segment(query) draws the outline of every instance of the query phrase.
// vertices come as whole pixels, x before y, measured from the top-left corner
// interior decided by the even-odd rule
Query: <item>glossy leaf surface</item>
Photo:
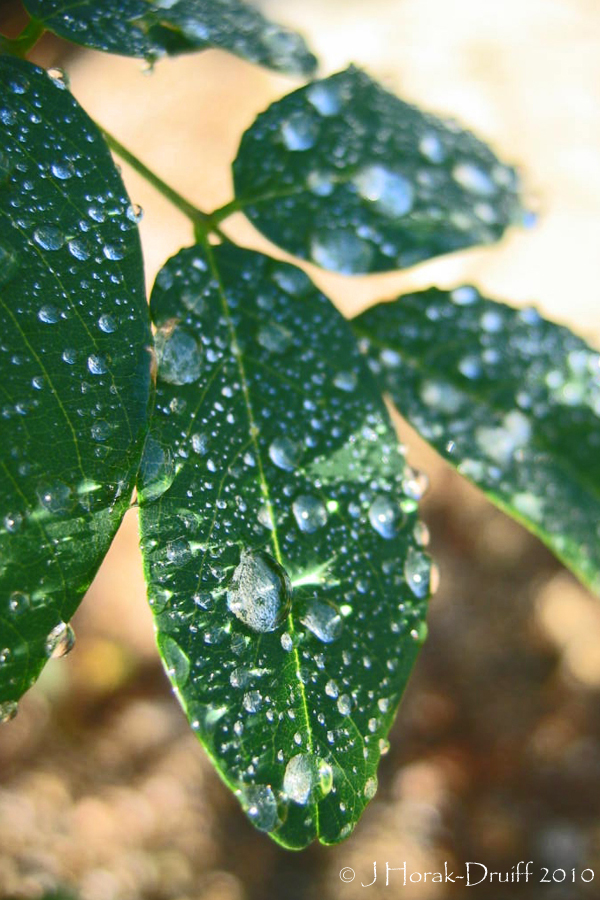
[[[246,59],[281,71],[309,75],[315,68],[316,60],[300,36],[265,19],[259,11],[241,0],[176,0],[172,2],[157,0],[80,0],[76,3],[66,0],[24,0],[28,11],[49,30],[77,44],[117,54],[155,60],[165,55],[175,55],[214,47],[226,50]]]
[[[425,537],[416,517],[416,489],[381,400],[346,322],[300,270],[254,253],[225,245],[208,251],[198,246],[181,251],[161,270],[152,294],[151,313],[156,326],[159,367],[156,416],[145,452],[139,489],[143,552],[160,653],[186,713],[225,782],[233,789],[253,823],[286,847],[301,848],[314,839],[333,844],[349,834],[376,789],[377,767],[394,714],[424,634],[431,563],[421,548]]]
[[[352,68],[324,80],[315,82],[270,105],[244,135],[233,167],[237,204],[266,236],[293,254],[328,269],[347,274],[394,270],[460,248],[498,240],[508,225],[523,218],[517,194],[518,182],[515,170],[499,162],[490,149],[471,134],[401,101],[359,70]]]
[[[518,310],[481,297],[475,289],[466,285],[449,293],[435,290],[404,296],[395,302],[379,304],[352,321],[383,390],[388,391],[401,413],[459,472],[483,489],[490,499],[536,534],[595,592],[600,592],[600,355],[565,327],[545,321],[533,307]]]
[[[2,420],[0,455],[0,701],[13,702],[32,684],[50,654],[68,648],[68,623],[97,569],[129,503],[147,420],[151,340],[136,219],[139,212],[132,207],[102,136],[65,87],[35,66],[13,58],[0,57],[0,356]]]

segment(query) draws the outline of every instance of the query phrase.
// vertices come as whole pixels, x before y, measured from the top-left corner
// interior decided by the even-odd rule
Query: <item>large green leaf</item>
[[[600,593],[600,355],[566,328],[546,321],[532,308],[517,310],[481,297],[473,287],[461,287],[449,293],[433,289],[371,308],[352,323],[380,383],[413,426],[466,477],[483,489],[492,501],[535,533],[593,590]]]
[[[415,484],[400,452],[384,407],[347,324],[300,270],[228,245],[205,251],[198,246],[180,251],[159,274],[151,302],[159,360],[157,407],[142,466],[139,490],[143,552],[159,647],[176,693],[223,779],[236,793],[252,821],[286,847],[301,848],[317,837],[324,843],[335,843],[349,834],[375,790],[377,766],[398,703],[424,634],[430,564],[422,551],[423,531],[416,520]]]
[[[241,0],[78,0],[24,0],[29,13],[47,29],[77,44],[118,54],[155,60],[167,54],[173,55],[215,47],[226,50],[251,61],[282,71],[304,74],[313,72],[317,61],[299,35],[269,21],[257,10]]]
[[[67,624],[95,573],[130,500],[147,417],[151,338],[144,289],[142,259],[134,210],[101,135],[64,86],[33,65],[13,58],[0,56],[0,388],[3,426],[0,450],[0,702],[15,701],[36,678],[49,655],[69,644]]]
[[[244,135],[233,167],[237,205],[267,237],[297,256],[329,269],[348,274],[400,269],[438,254],[498,239],[510,223],[523,218],[517,195],[518,181],[515,170],[500,163],[490,149],[470,134],[399,100],[358,69],[351,69],[302,88],[270,106]]]

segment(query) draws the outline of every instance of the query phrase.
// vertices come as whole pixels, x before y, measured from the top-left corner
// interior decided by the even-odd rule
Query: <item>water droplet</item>
[[[67,73],[61,68],[55,66],[47,69],[47,74],[52,80],[57,87],[63,90],[69,88],[69,79]]]
[[[249,785],[242,788],[240,792],[241,803],[246,814],[256,828],[261,831],[266,832],[272,831],[278,822],[277,801],[272,789],[266,785]]]
[[[369,520],[372,526],[383,538],[388,540],[393,538],[398,532],[403,520],[403,516],[399,507],[390,500],[390,498],[384,495],[378,495],[370,506],[368,514]]]
[[[193,434],[191,439],[192,447],[193,451],[200,456],[204,456],[208,451],[208,439],[207,435],[200,433]]]
[[[310,191],[314,194],[322,197],[332,195],[335,185],[335,183],[329,173],[319,170],[313,170],[307,177],[306,183]]]
[[[337,699],[339,695],[339,689],[337,683],[331,678],[325,685],[325,691],[326,695],[333,699]]]
[[[60,311],[55,306],[49,305],[43,305],[38,312],[38,319],[45,324],[56,324],[60,319]]]
[[[55,251],[59,250],[64,244],[65,240],[64,236],[60,230],[54,225],[44,225],[39,227],[34,231],[33,236],[34,241],[44,250]]]
[[[413,500],[420,501],[428,490],[429,484],[429,480],[426,474],[422,472],[412,471],[402,482],[402,489],[404,494]]]
[[[312,284],[306,273],[297,267],[287,265],[275,269],[272,274],[273,281],[283,290],[287,293],[292,296],[298,297],[306,295],[312,288]]]
[[[324,760],[309,754],[300,753],[290,759],[285,769],[283,784],[283,790],[289,799],[300,805],[306,805],[313,799],[324,796],[331,791],[333,784],[333,772],[331,766]]]
[[[336,609],[328,604],[314,599],[310,604],[304,613],[301,615],[300,620],[319,640],[325,643],[330,643],[336,640],[340,636],[342,629],[342,620]]]
[[[371,800],[375,795],[377,791],[378,785],[378,781],[376,776],[371,776],[373,777],[368,778],[365,784],[363,793],[366,799]]]
[[[88,369],[91,374],[96,375],[105,374],[108,370],[108,362],[106,358],[98,354],[93,354],[88,357],[87,364]]]
[[[351,392],[355,390],[357,383],[357,377],[354,372],[348,371],[350,372],[340,372],[336,373],[333,383],[337,388],[346,392]]]
[[[9,601],[9,610],[13,613],[17,615],[27,610],[30,605],[30,599],[29,595],[21,591],[14,591],[10,594]]]
[[[71,508],[72,500],[72,493],[70,488],[64,483],[58,481],[48,485],[45,485],[38,489],[38,497],[42,506],[51,513],[56,514],[66,513]]]
[[[166,492],[173,482],[175,475],[174,467],[170,451],[155,440],[150,437],[146,440],[141,463],[139,483],[138,487],[140,502],[155,500]]]
[[[379,165],[371,165],[358,172],[352,179],[360,195],[366,200],[372,202],[376,209],[386,216],[396,218],[407,214],[412,208],[414,201],[414,191],[411,183],[405,176]]]
[[[158,643],[166,668],[168,676],[181,687],[187,682],[190,670],[190,661],[187,655],[176,641],[171,637],[167,635],[159,635]]]
[[[53,163],[51,166],[51,172],[58,180],[67,180],[73,176],[74,170],[71,163]]]
[[[4,701],[0,703],[0,724],[6,723],[14,719],[18,712],[18,704],[13,701]]]
[[[501,314],[494,310],[488,310],[482,315],[480,320],[482,329],[489,333],[497,333],[501,331],[503,326],[503,318]]]
[[[301,111],[298,111],[291,114],[289,118],[281,125],[281,135],[283,142],[289,151],[304,151],[313,147],[318,136],[319,130],[318,124],[314,118]]]
[[[98,328],[105,333],[114,333],[117,328],[117,324],[114,318],[109,314],[104,314],[99,317],[98,322]]]
[[[407,584],[414,595],[419,598],[423,598],[427,596],[429,590],[431,563],[430,559],[424,554],[410,547],[404,565],[404,574]]]
[[[345,274],[355,274],[368,271],[372,260],[374,251],[372,246],[357,236],[354,232],[346,230],[338,230],[327,233],[316,235],[311,239],[310,253],[314,262],[323,268]]]
[[[11,533],[17,532],[20,528],[22,524],[23,520],[23,516],[19,513],[8,513],[4,518],[4,525],[7,531]]]
[[[137,204],[130,204],[126,210],[126,215],[129,220],[134,223],[137,224],[142,220],[143,216],[143,210],[141,206]]]
[[[281,325],[275,322],[271,322],[261,326],[257,336],[258,343],[269,352],[276,353],[284,353],[291,345],[293,338],[292,334],[285,328]]]
[[[155,342],[158,364],[158,370],[159,378],[169,383],[181,385],[196,382],[201,374],[201,355],[200,348],[195,338],[181,327],[176,326],[167,331],[160,330],[156,335]]]
[[[462,306],[467,306],[476,302],[479,298],[479,293],[475,287],[469,285],[465,285],[454,289],[450,293],[450,299],[455,305]]]
[[[298,465],[302,452],[302,447],[297,443],[286,437],[277,437],[271,444],[268,451],[270,459],[279,468],[285,471],[293,471]]]
[[[62,621],[50,632],[46,640],[45,649],[48,657],[57,658],[63,657],[69,653],[73,647],[75,642],[75,633],[71,625]]]
[[[295,499],[292,505],[293,514],[301,531],[311,534],[315,532],[326,524],[328,518],[328,514],[325,506],[322,501],[315,497],[310,495],[301,495]]]
[[[80,239],[73,239],[68,241],[67,247],[72,256],[81,261],[89,259],[91,252],[91,248],[88,241]]]
[[[181,566],[188,562],[192,555],[192,553],[189,542],[184,538],[168,541],[166,553],[168,561],[175,566]]]
[[[419,142],[419,149],[422,155],[430,162],[434,164],[439,164],[443,162],[446,156],[444,147],[438,136],[432,132],[424,135]]]
[[[251,630],[260,633],[274,631],[283,623],[289,611],[292,589],[288,574],[279,563],[264,551],[256,551],[242,550],[239,563],[234,572],[227,594],[227,605],[230,611]]]
[[[251,714],[257,713],[262,706],[263,699],[261,693],[257,689],[244,694],[242,704],[244,709]]]
[[[346,694],[342,694],[337,701],[337,707],[339,712],[343,715],[349,715],[352,709],[352,702],[350,697]]]
[[[10,248],[0,244],[0,285],[6,284],[15,276],[18,271],[19,267],[18,257],[17,253]]]
[[[484,170],[473,164],[468,162],[464,162],[456,165],[452,172],[453,178],[457,183],[468,191],[475,194],[488,197],[497,194],[498,187],[492,179]]]
[[[127,250],[125,244],[122,242],[116,242],[111,244],[105,244],[103,248],[103,253],[107,260],[118,261],[125,257]]]
[[[324,117],[330,117],[335,115],[341,110],[341,99],[338,90],[332,84],[316,83],[307,88],[306,97],[313,107]]]

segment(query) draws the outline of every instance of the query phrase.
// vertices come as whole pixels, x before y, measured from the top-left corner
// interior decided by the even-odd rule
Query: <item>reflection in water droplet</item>
[[[277,467],[286,471],[292,471],[297,467],[302,451],[301,446],[297,443],[286,437],[277,437],[271,444],[268,452],[270,458]]]
[[[41,505],[51,513],[58,514],[67,512],[71,507],[71,499],[72,493],[70,488],[62,482],[57,481],[39,488],[37,492]]]
[[[373,777],[368,778],[365,784],[363,793],[366,799],[371,800],[375,795],[377,791],[378,785],[378,781],[376,776],[371,776]]]
[[[318,799],[329,794],[333,786],[333,772],[331,766],[323,759],[304,753],[300,753],[290,759],[286,767],[283,783],[283,790],[289,799],[300,805],[306,805],[312,800]]]
[[[50,225],[42,225],[35,230],[33,234],[33,239],[42,249],[52,251],[58,250],[63,246],[65,241],[64,236],[60,230],[56,226]]]
[[[342,372],[344,371],[336,373],[333,384],[339,389],[348,392],[352,392],[356,388],[357,382],[357,375],[353,372]]]
[[[322,116],[327,117],[336,115],[341,110],[341,101],[339,93],[337,89],[334,85],[321,83],[315,83],[308,88],[306,92],[306,97],[311,104]]]
[[[423,598],[427,596],[429,589],[431,565],[431,560],[424,554],[411,547],[408,551],[404,566],[404,575],[407,583],[413,594],[419,598]]]
[[[43,305],[38,312],[38,319],[45,324],[56,324],[60,319],[60,311],[55,306],[49,305]]]
[[[373,204],[377,210],[386,216],[396,218],[407,214],[412,208],[414,201],[414,190],[409,180],[399,173],[388,169],[381,165],[371,165],[361,170],[353,177],[353,182],[362,197]]]
[[[190,669],[190,661],[187,655],[176,641],[171,637],[167,635],[159,635],[159,646],[169,678],[176,682],[178,687],[182,687],[188,680]]]
[[[455,181],[468,191],[475,194],[488,197],[497,193],[498,187],[489,175],[482,169],[471,163],[464,162],[456,165],[453,170],[452,174]]]
[[[455,305],[462,306],[467,306],[476,302],[479,298],[479,293],[475,287],[469,285],[465,285],[454,289],[450,293],[450,299]]]
[[[437,135],[432,132],[424,135],[419,142],[419,150],[424,157],[434,164],[439,164],[443,162],[446,156],[445,150],[441,141]]]
[[[18,704],[13,701],[0,702],[0,724],[8,722],[15,718],[18,712]]]
[[[328,518],[328,514],[325,506],[322,501],[315,497],[310,495],[301,495],[293,501],[292,508],[293,512],[300,530],[306,533],[313,533],[326,524]]]
[[[117,330],[117,325],[115,319],[109,314],[104,314],[99,317],[98,321],[98,325],[100,329],[105,333],[113,333]]]
[[[63,657],[69,653],[73,647],[75,642],[75,633],[71,625],[62,621],[50,632],[46,640],[45,649],[48,657],[57,658]]]
[[[281,125],[281,134],[283,142],[289,151],[304,151],[309,149],[314,146],[319,132],[318,124],[314,118],[301,111],[298,111],[291,114],[289,118]]]
[[[126,212],[127,217],[132,223],[138,224],[142,220],[143,216],[143,211],[142,207],[138,204],[131,204],[127,207]]]
[[[314,262],[326,269],[338,272],[342,274],[353,274],[368,271],[374,252],[372,246],[351,231],[336,230],[331,232],[327,232],[313,236],[310,247],[311,256]]]
[[[14,614],[18,615],[27,610],[30,605],[30,599],[29,595],[21,591],[14,591],[10,594],[9,601],[9,610]]]
[[[369,520],[373,528],[384,538],[388,540],[393,538],[398,532],[403,520],[403,516],[399,507],[390,500],[390,498],[384,495],[378,495],[370,506],[368,514]]]
[[[248,785],[241,789],[241,800],[245,813],[257,829],[264,832],[272,831],[278,821],[277,802],[271,786],[266,785]]]
[[[106,358],[98,354],[93,354],[88,357],[87,364],[89,372],[94,375],[98,375],[105,374],[108,370],[108,362]]]
[[[340,635],[342,631],[342,620],[336,609],[328,604],[314,599],[310,604],[304,613],[301,615],[300,620],[318,639],[325,643],[330,643],[336,640]]]
[[[257,335],[258,343],[264,348],[272,353],[284,353],[290,346],[292,342],[292,334],[280,324],[275,322],[265,324],[261,327]]]
[[[235,570],[227,592],[227,605],[230,611],[251,630],[260,633],[273,631],[280,627],[289,612],[292,588],[288,574],[279,563],[264,551],[242,550],[239,563]]]
[[[158,330],[155,340],[155,344],[158,363],[158,374],[161,379],[169,383],[181,385],[192,383],[201,376],[201,357],[200,348],[195,338],[178,325],[169,330]]]
[[[149,437],[146,441],[141,463],[138,487],[139,498],[140,502],[155,500],[166,492],[173,482],[175,473],[171,454],[169,448],[164,448],[155,440]]]

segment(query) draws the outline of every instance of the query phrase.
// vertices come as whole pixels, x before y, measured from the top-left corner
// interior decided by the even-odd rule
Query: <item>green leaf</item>
[[[299,35],[268,20],[257,10],[241,0],[178,0],[171,2],[156,0],[80,0],[76,4],[70,0],[25,0],[25,5],[30,14],[50,31],[77,44],[117,54],[143,58],[153,61],[165,55],[174,55],[213,48],[226,50],[248,60],[280,71],[309,75],[315,70],[316,59]]]
[[[158,276],[151,303],[159,357],[156,412],[143,461],[139,488],[143,554],[161,655],[181,704],[225,782],[234,790],[251,820],[286,847],[301,848],[317,837],[324,843],[335,843],[349,834],[376,788],[377,767],[394,714],[424,634],[430,563],[422,551],[423,531],[417,520],[412,481],[378,392],[361,357],[348,325],[300,270],[248,251],[223,245],[215,249],[187,248],[170,260]]]
[[[500,163],[490,149],[469,133],[406,104],[388,92],[362,72],[354,68],[308,85],[276,102],[260,115],[243,137],[233,169],[237,204],[266,236],[295,255],[328,269],[347,274],[395,270],[445,252],[497,240],[511,222],[523,220],[517,195],[518,179],[515,170]]]
[[[50,653],[67,649],[70,639],[67,624],[93,577],[129,504],[147,418],[151,334],[145,298],[141,252],[133,208],[101,135],[64,86],[30,63],[0,56],[0,352],[2,431],[0,450],[0,702],[15,702],[37,677]]]
[[[600,355],[566,328],[544,320],[534,308],[517,310],[481,297],[474,288],[464,286],[449,293],[433,289],[376,306],[355,319],[352,324],[379,382],[409,422],[463,475],[481,488],[496,505],[530,529],[591,589],[600,593]]]

